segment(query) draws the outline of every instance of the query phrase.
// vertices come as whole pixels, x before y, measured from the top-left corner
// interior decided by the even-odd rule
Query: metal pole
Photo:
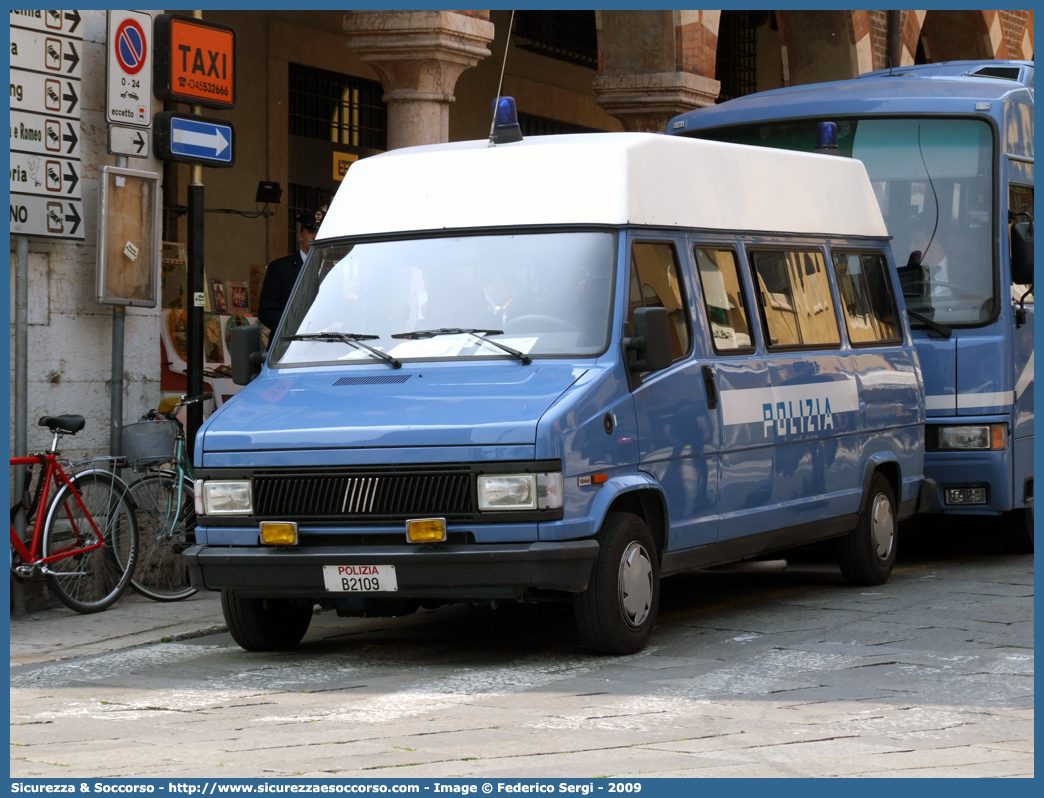
[[[204,187],[202,183],[202,167],[193,164],[191,182],[188,188],[188,260],[187,293],[189,297],[187,327],[187,395],[195,396],[203,392],[203,359],[204,287]],[[196,435],[202,423],[203,410],[200,403],[194,403],[187,407],[187,443],[190,456],[194,453],[194,446]]]
[[[25,457],[27,453],[27,368],[28,286],[28,237],[18,235],[16,239],[15,312],[15,340],[14,419],[15,423],[14,440],[14,457]],[[13,580],[11,593],[12,615],[22,618],[26,613],[24,584]],[[26,466],[16,466],[13,500],[20,501],[25,491]],[[26,518],[24,508],[17,513],[14,523],[16,532],[24,541],[26,529]]]
[[[117,457],[122,455],[123,396],[124,388],[125,307],[117,305],[113,309],[111,353],[110,429],[109,442],[109,456]],[[127,156],[117,155],[114,164],[119,168],[128,168]]]
[[[193,163],[188,194],[187,295],[191,300],[188,305],[187,322],[187,395],[196,396],[203,392],[203,320],[205,290],[204,279],[204,190],[202,176],[202,166]],[[203,409],[201,403],[192,403],[187,409],[186,440],[189,456],[193,457],[196,435],[202,423]],[[202,115],[202,106],[193,105],[190,112],[195,115]],[[191,17],[202,19],[202,10],[192,10]]]
[[[901,29],[902,13],[900,10],[890,10],[888,13],[888,32],[887,43],[888,67],[894,69],[901,67],[902,42],[902,27]]]

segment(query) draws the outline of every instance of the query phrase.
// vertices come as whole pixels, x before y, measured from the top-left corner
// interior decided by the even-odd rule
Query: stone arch
[[[956,60],[987,60],[1007,57],[1000,17],[997,10],[930,10],[924,13],[917,35],[915,50],[917,63],[933,63]],[[921,12],[914,12],[919,17]]]
[[[836,10],[814,11],[788,11],[776,11],[779,22],[784,63],[783,68],[785,85],[794,85],[854,78],[860,73],[860,59],[856,44],[854,20],[850,12]],[[868,48],[870,43],[868,36],[861,36]],[[866,58],[872,57],[868,49]]]

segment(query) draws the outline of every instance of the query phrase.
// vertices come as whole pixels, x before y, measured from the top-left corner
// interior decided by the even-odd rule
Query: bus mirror
[[[1011,228],[1011,263],[1012,283],[1017,284],[1028,285],[1033,283],[1033,250],[1034,242],[1033,225],[1032,221],[1015,222]]]
[[[906,265],[897,269],[903,296],[908,299],[922,299],[927,296],[929,284],[926,273],[926,268],[921,264],[922,252],[915,249],[910,255]]]
[[[667,309],[662,307],[637,308],[634,312],[635,337],[623,340],[625,348],[637,352],[637,359],[630,363],[630,370],[637,372],[650,372],[664,369],[672,363],[672,353],[669,315]]]
[[[246,385],[250,382],[260,373],[263,360],[261,346],[260,327],[256,325],[247,325],[234,328],[231,332],[230,341],[230,350],[233,382],[238,385]]]

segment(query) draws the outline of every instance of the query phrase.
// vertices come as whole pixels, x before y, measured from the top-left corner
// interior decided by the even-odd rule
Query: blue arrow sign
[[[233,162],[232,137],[232,126],[173,117],[170,120],[170,152],[175,155],[187,158],[207,160],[225,164]]]

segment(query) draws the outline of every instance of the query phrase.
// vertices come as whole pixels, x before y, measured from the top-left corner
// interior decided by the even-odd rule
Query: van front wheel
[[[850,584],[868,586],[882,584],[888,580],[896,559],[898,527],[895,501],[891,486],[883,475],[875,474],[871,482],[869,497],[855,529],[847,536],[838,540],[838,560],[843,575]]]
[[[222,610],[230,633],[236,643],[246,651],[283,651],[295,648],[304,636],[310,624],[312,613],[311,603],[287,599],[270,599],[242,597],[233,590],[221,590]]]
[[[586,646],[601,654],[632,654],[647,646],[656,619],[659,595],[659,574],[658,557],[650,531],[642,519],[630,513],[610,513],[604,522],[600,539],[600,551],[592,571],[587,590],[574,597],[574,612],[579,633]]]

